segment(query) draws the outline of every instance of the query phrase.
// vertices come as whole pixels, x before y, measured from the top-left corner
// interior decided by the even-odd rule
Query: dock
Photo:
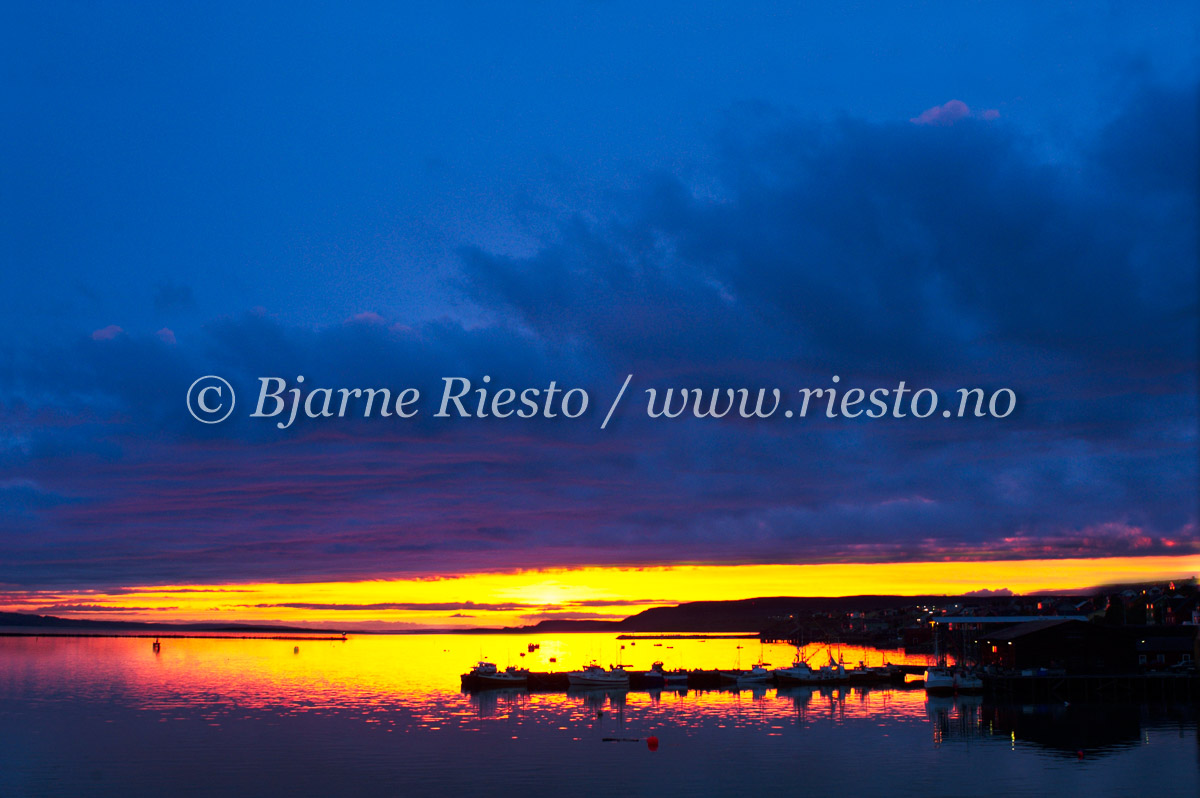
[[[846,672],[845,679],[827,679],[807,685],[794,685],[808,687],[872,686],[881,687],[893,687],[906,686],[906,676],[910,673],[923,673],[925,666],[896,666],[892,674],[858,673],[853,669]],[[533,692],[566,692],[570,687],[567,672],[531,672],[523,689]],[[728,681],[722,679],[720,670],[692,670],[687,672],[687,689],[709,690],[733,687]],[[661,676],[650,671],[628,671],[629,679],[628,691],[640,691],[666,689]],[[482,686],[477,678],[469,674],[462,674],[461,679],[463,690],[474,691],[491,688]],[[775,687],[776,683],[773,675],[762,687]],[[579,688],[584,689],[605,689],[601,688]]]

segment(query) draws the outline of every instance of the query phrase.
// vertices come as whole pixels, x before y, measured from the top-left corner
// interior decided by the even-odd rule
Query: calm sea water
[[[1200,788],[1200,739],[1195,706],[1163,705],[993,706],[979,699],[928,699],[921,690],[806,689],[555,694],[493,691],[471,696],[460,692],[458,676],[481,656],[538,670],[573,669],[592,659],[643,668],[660,659],[670,667],[730,667],[763,658],[777,667],[791,662],[793,649],[741,640],[640,640],[622,650],[613,635],[521,636],[356,636],[344,642],[308,640],[164,639],[157,654],[147,638],[0,637],[0,796],[481,795],[689,795],[796,794],[834,796],[1084,795],[1088,796],[1195,795]],[[845,662],[882,662],[883,652],[845,648]],[[653,734],[661,743],[655,752],[639,741],[606,742],[604,738],[642,739]],[[889,651],[889,661],[924,662]],[[808,653],[820,663],[825,654],[814,646]],[[532,641],[541,649],[520,657]]]

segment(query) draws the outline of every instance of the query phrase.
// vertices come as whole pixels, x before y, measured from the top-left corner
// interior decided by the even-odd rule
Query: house
[[[1164,604],[1162,624],[1167,625],[1178,625],[1196,623],[1196,614],[1200,606],[1200,601],[1196,595],[1186,596],[1174,595],[1167,598]]]
[[[1162,670],[1177,666],[1185,666],[1195,663],[1197,644],[1197,627],[1189,625],[1177,625],[1173,626],[1153,626],[1128,630],[1134,633],[1133,641],[1139,670]]]

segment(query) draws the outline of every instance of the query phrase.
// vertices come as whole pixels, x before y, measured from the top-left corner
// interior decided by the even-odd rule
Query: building
[[[1018,624],[979,636],[980,663],[1003,671],[1020,671],[1044,669],[1060,670],[1076,674],[1131,673],[1187,666],[1196,662],[1200,652],[1199,627],[1188,625],[1148,625],[1119,627],[1073,619],[1047,619]]]
[[[1134,635],[1134,647],[1139,670],[1163,670],[1174,667],[1185,667],[1196,662],[1196,648],[1200,643],[1197,639],[1197,627],[1189,625],[1176,625],[1172,626],[1159,626],[1129,629]]]
[[[998,631],[985,633],[979,637],[980,660],[983,665],[1006,671],[1048,669],[1063,670],[1069,673],[1096,673],[1129,672],[1134,669],[1136,660],[1128,635],[1119,629],[1076,619],[1057,618],[1021,623]]]

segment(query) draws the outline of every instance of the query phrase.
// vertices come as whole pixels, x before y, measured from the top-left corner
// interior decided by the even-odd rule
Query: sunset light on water
[[[1046,784],[1076,783],[1078,768],[1087,768],[1086,782],[1133,790],[1144,771],[1157,769],[1178,787],[1198,777],[1196,716],[1150,711],[1111,715],[1128,736],[1113,738],[1087,730],[1095,715],[1048,708],[1056,732],[1048,737],[1034,718],[985,708],[980,697],[930,699],[921,689],[807,688],[700,690],[526,692],[522,690],[459,691],[457,675],[482,654],[502,664],[577,667],[593,657],[607,664],[619,656],[632,667],[647,667],[654,658],[716,668],[759,658],[759,646],[752,640],[618,640],[612,635],[553,636],[369,635],[340,640],[163,639],[157,654],[149,638],[20,638],[0,645],[0,721],[27,730],[18,745],[0,750],[0,794],[24,794],[24,786],[43,783],[39,762],[56,761],[53,781],[64,793],[108,795],[162,791],[199,795],[227,791],[239,783],[270,794],[289,789],[336,791],[343,780],[367,773],[391,774],[361,794],[386,795],[402,784],[404,794],[435,795],[466,788],[480,767],[496,779],[538,795],[561,789],[580,795],[632,794],[707,789],[760,791],[799,767],[810,790],[866,791],[886,762],[893,779],[943,795],[963,794],[943,779],[995,779],[1015,768],[1024,775],[995,792],[985,783],[971,795],[1043,795]],[[926,662],[927,658],[846,647],[840,653],[848,660]],[[791,646],[769,645],[761,650],[765,660],[786,665],[796,653]],[[117,739],[137,740],[137,753],[114,760],[109,754]],[[851,744],[874,752],[848,768],[843,749]],[[817,662],[830,651],[814,645],[804,652]],[[719,766],[733,755],[753,767]],[[648,752],[645,739],[654,736],[659,749]],[[32,697],[37,714],[21,708]]]

